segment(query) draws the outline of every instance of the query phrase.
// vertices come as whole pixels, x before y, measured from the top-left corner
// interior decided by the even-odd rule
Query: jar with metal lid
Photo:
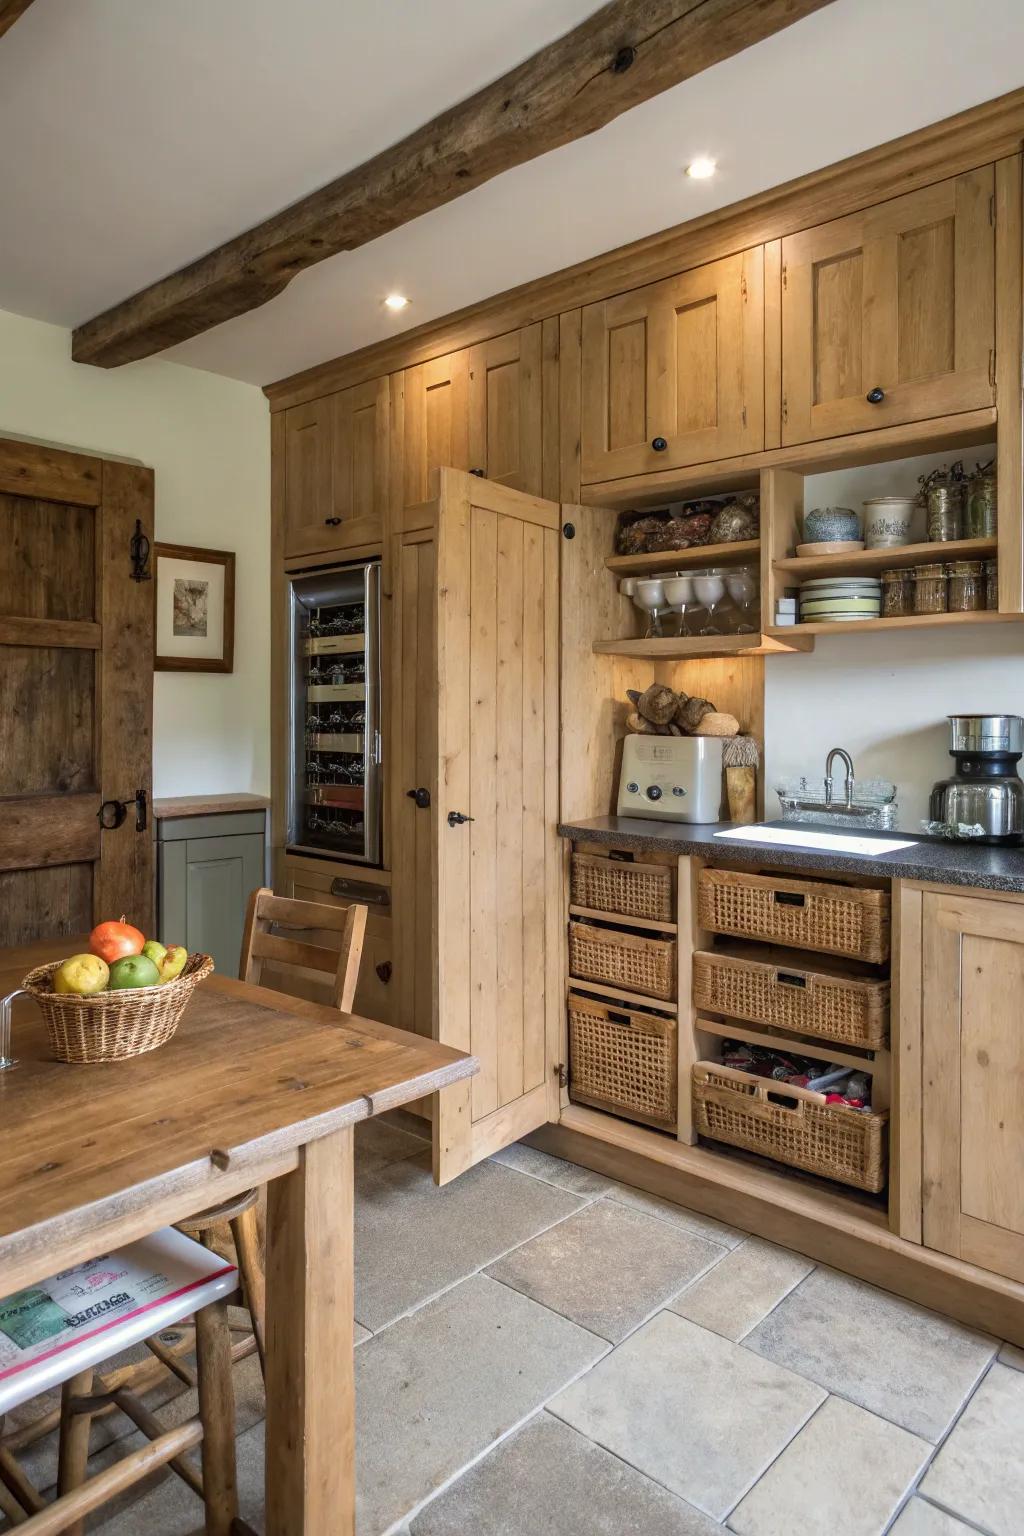
[[[926,509],[928,540],[935,542],[947,542],[959,540],[963,535],[965,479],[962,461],[956,461],[952,466],[939,468],[927,475],[919,477],[921,488],[920,497]]]
[[[999,606],[998,560],[994,558],[984,561],[986,593],[986,609],[997,612]]]
[[[914,612],[914,572],[911,568],[883,570],[881,574],[882,590],[882,602],[881,611],[883,617],[892,617],[907,616]]]
[[[995,537],[997,529],[997,473],[995,461],[991,460],[983,465],[979,463],[967,482],[964,526],[965,536],[971,538]]]
[[[986,605],[986,591],[982,561],[953,561],[948,568],[948,612],[966,612],[983,610]]]
[[[940,564],[930,564],[914,567],[914,613],[942,613],[947,611],[948,593],[948,575],[947,566]]]

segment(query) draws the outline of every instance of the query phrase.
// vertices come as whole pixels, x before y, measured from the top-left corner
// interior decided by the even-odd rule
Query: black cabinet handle
[[[423,809],[429,807],[431,803],[431,798],[429,790],[423,786],[406,791],[407,797],[415,801],[417,808]]]
[[[866,399],[868,403],[875,404],[881,403],[885,397],[885,393],[883,389],[876,386],[867,392]]]
[[[392,962],[388,961],[384,961],[375,966],[376,973],[381,982],[386,985],[390,982],[393,971]]]
[[[457,811],[450,811],[447,816],[448,826],[453,827],[469,822],[473,822],[474,818]]]
[[[340,516],[332,516],[324,519],[325,525],[330,526],[337,526],[341,524],[342,520]]]
[[[472,475],[481,478],[485,478],[485,470],[482,468],[473,468],[468,471]]]
[[[654,451],[659,452],[665,451],[668,446],[667,440],[661,436],[657,436],[652,439],[651,446]]]

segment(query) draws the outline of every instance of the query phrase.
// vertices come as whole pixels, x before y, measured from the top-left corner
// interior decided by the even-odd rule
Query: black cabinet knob
[[[470,474],[480,478],[485,478],[485,470],[482,468],[471,468],[469,471]]]
[[[668,446],[667,440],[661,436],[657,436],[652,439],[651,446],[654,451],[659,452],[665,451]]]
[[[867,392],[866,399],[868,403],[875,404],[881,403],[885,397],[885,393],[883,389],[876,386]]]
[[[340,516],[332,516],[324,519],[325,524],[328,526],[337,526],[341,524],[342,520]]]
[[[417,808],[428,808],[431,803],[431,798],[429,790],[423,786],[406,791],[407,797],[414,800]]]

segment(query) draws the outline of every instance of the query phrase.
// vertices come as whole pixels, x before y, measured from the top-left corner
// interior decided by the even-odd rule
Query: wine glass
[[[676,574],[665,578],[663,583],[665,600],[670,612],[677,616],[674,626],[674,631],[677,636],[684,636],[688,634],[685,620],[686,608],[693,600],[693,581],[689,575]]]
[[[748,634],[757,632],[757,627],[751,620],[753,611],[759,600],[759,585],[755,568],[751,566],[744,566],[728,572],[726,576],[726,588],[739,613],[739,621],[736,627],[736,633]]]
[[[721,632],[714,622],[715,611],[725,595],[725,584],[722,571],[716,567],[707,570],[695,572],[693,578],[694,595],[706,611],[706,621],[699,631],[700,635],[717,635]]]
[[[665,605],[664,581],[660,578],[637,580],[633,596],[633,600],[639,608],[648,614],[648,626],[646,638],[663,637],[661,613]]]

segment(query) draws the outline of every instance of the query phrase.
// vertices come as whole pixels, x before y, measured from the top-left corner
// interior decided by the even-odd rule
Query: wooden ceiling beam
[[[0,39],[6,33],[29,7],[33,0],[0,0]]]
[[[595,131],[636,105],[730,57],[832,2],[828,0],[612,0],[583,23],[502,77],[377,156],[252,229],[75,329],[71,352],[76,361],[111,367],[149,356],[259,306],[280,293],[297,273],[329,257],[362,245],[459,196],[511,168]]]

